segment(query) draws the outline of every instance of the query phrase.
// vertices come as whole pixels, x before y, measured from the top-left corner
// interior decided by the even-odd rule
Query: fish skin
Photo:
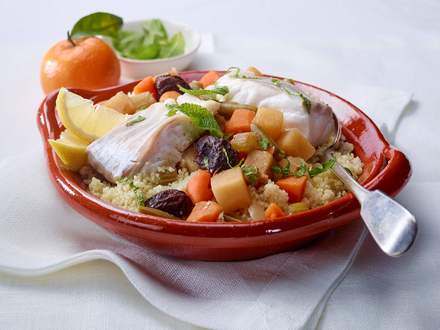
[[[141,173],[150,173],[160,166],[174,166],[181,158],[183,152],[202,132],[194,125],[189,117],[179,113],[171,117],[167,116],[168,110],[164,103],[155,103],[145,110],[137,112],[129,118],[127,122],[138,116],[142,116],[146,119],[130,126],[124,124],[117,127],[104,136],[96,140],[88,146],[87,151],[89,164],[109,181],[114,183],[120,178]]]

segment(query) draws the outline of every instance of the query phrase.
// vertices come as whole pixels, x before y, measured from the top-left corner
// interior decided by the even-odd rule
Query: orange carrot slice
[[[190,215],[188,216],[187,221],[192,222],[216,222],[222,212],[222,207],[213,201],[203,201],[196,203]]]
[[[277,185],[288,193],[289,198],[289,202],[298,202],[302,200],[303,199],[307,181],[307,177],[305,176],[297,177],[291,176],[293,177],[289,177],[282,179],[278,180],[276,183]]]
[[[199,81],[203,88],[205,88],[210,85],[216,82],[220,77],[220,76],[217,72],[213,71],[210,71],[204,75]]]
[[[255,116],[255,112],[247,109],[236,109],[233,113],[231,117],[225,124],[225,129],[224,129],[226,133],[233,133],[231,134],[238,133],[247,132],[251,131],[251,124]]]
[[[276,204],[275,203],[271,203],[267,208],[265,211],[265,215],[266,219],[272,220],[277,218],[282,217],[286,215],[282,209]]]
[[[202,201],[207,201],[212,199],[213,195],[210,184],[211,176],[209,172],[205,170],[198,170],[190,179],[187,185],[187,191],[188,195],[194,203]]]

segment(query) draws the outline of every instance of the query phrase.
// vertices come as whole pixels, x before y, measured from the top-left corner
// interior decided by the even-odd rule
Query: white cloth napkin
[[[19,276],[36,276],[56,271],[77,264],[97,259],[106,259],[118,266],[143,297],[160,310],[178,319],[200,326],[226,329],[315,328],[327,300],[348,271],[366,235],[360,221],[330,233],[309,247],[256,260],[240,262],[205,262],[181,260],[161,256],[110,234],[73,210],[59,197],[48,177],[42,150],[6,159],[0,164],[2,176],[0,214],[0,271]],[[364,100],[370,99],[368,111],[380,125],[394,123],[381,121],[382,113],[391,112],[399,116],[411,98],[409,94],[383,90],[381,94],[389,96],[374,100],[367,87],[359,87],[344,94],[359,104]]]

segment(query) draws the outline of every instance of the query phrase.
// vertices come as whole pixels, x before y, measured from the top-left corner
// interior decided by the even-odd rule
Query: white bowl
[[[123,57],[117,53],[118,58],[121,66],[121,74],[123,78],[135,80],[143,78],[149,75],[155,75],[166,72],[173,68],[179,71],[186,69],[194,58],[195,54],[199,47],[201,42],[200,34],[185,25],[171,22],[161,19],[162,22],[169,36],[171,36],[177,32],[182,32],[185,42],[185,49],[183,54],[178,56],[168,58],[148,60],[144,60],[130,59]],[[144,20],[138,20],[134,21],[125,22],[122,29],[133,31],[141,31]]]

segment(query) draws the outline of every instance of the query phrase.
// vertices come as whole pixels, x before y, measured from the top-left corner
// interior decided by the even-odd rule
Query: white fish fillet
[[[327,142],[330,136],[334,131],[334,122],[332,116],[332,111],[330,107],[317,101],[312,99],[312,107],[309,114],[303,106],[303,100],[300,96],[294,95],[290,95],[275,85],[270,78],[248,79],[243,79],[235,77],[235,73],[231,72],[223,76],[217,80],[216,85],[228,87],[231,101],[236,103],[252,105],[259,107],[267,107],[274,108],[284,113],[284,129],[296,128],[300,130],[304,135],[313,145],[317,146]],[[290,91],[295,92],[295,86],[291,84],[282,83],[286,85]],[[245,75],[252,75],[250,72]]]
[[[87,149],[89,163],[94,168],[110,182],[114,182],[119,178],[140,173],[148,173],[160,166],[174,166],[181,158],[182,153],[200,134],[200,130],[193,125],[190,118],[181,114],[177,114],[171,117],[167,116],[168,110],[164,103],[155,103],[145,110],[138,112],[130,118],[142,116],[146,119],[131,126],[123,125],[117,127],[107,134],[90,144]]]

